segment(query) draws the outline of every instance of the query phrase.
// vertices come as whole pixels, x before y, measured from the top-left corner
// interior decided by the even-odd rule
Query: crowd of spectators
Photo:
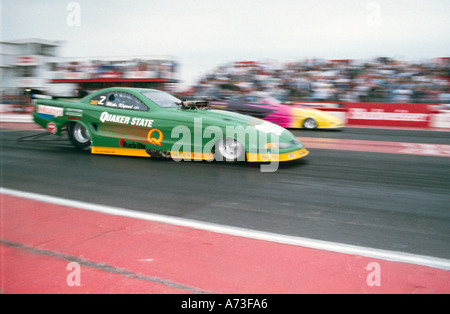
[[[65,78],[66,75],[70,78],[102,78],[106,77],[129,78],[173,78],[178,70],[176,61],[170,60],[138,59],[131,59],[129,60],[124,59],[120,60],[95,60],[73,61],[63,61],[55,63],[51,63],[51,71],[55,73],[57,78]],[[79,76],[73,75],[77,73],[81,74]]]
[[[41,79],[47,83],[38,86],[34,85],[33,89],[40,93],[46,93],[49,85],[48,82],[52,80],[75,80],[72,84],[76,84],[76,80],[81,81],[91,79],[97,79],[101,82],[102,79],[111,79],[118,78],[128,79],[132,81],[142,79],[163,79],[173,81],[177,80],[179,64],[174,60],[163,58],[121,58],[116,58],[101,59],[81,58],[61,58],[46,64],[45,71],[33,71],[29,78]],[[7,104],[16,106],[19,111],[21,106],[26,106],[32,104],[28,93],[32,88],[18,87],[13,87],[6,89],[2,89],[0,95],[0,104]],[[74,88],[70,91],[64,90],[64,96],[79,96],[79,90]],[[59,84],[58,82],[53,84]]]
[[[205,76],[193,87],[192,94],[214,98],[239,93],[267,93],[283,101],[360,102],[434,103],[450,103],[450,58],[439,58],[424,62],[407,62],[386,58],[378,58],[370,61],[340,60],[326,60],[306,59],[301,61],[286,63],[264,62],[236,62],[221,66]]]

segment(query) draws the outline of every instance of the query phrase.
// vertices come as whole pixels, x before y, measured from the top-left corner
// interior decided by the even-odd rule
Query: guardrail
[[[450,110],[442,109],[446,107],[445,105],[406,103],[351,103],[343,102],[337,103],[305,102],[290,102],[287,104],[295,106],[303,106],[321,110],[337,116],[347,125],[390,127],[406,127],[429,128],[450,128]]]
[[[302,106],[321,110],[337,116],[345,125],[352,126],[365,126],[394,127],[409,127],[427,128],[450,129],[450,110],[438,108],[446,106],[433,104],[391,103],[318,103],[289,102],[288,104],[294,106]],[[1,120],[12,120],[8,117],[13,113],[16,118],[22,114],[28,114],[33,110],[33,106],[26,106],[6,104],[0,104]],[[27,122],[32,120],[25,119]]]

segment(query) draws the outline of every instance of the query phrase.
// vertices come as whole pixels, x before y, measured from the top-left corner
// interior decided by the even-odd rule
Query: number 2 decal
[[[106,98],[106,96],[100,96],[100,99],[97,104],[100,105],[104,105],[104,101]]]

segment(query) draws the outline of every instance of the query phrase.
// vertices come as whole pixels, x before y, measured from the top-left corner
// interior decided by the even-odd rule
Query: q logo
[[[148,134],[147,137],[150,144],[159,145],[161,146],[162,145],[161,142],[163,138],[163,134],[162,133],[159,129],[151,129]],[[158,137],[152,137],[152,136],[154,132],[156,132],[158,133]]]

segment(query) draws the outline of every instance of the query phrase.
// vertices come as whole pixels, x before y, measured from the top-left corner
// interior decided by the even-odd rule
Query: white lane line
[[[446,259],[393,251],[383,250],[371,248],[312,239],[279,234],[211,223],[188,219],[144,212],[122,208],[110,206],[95,204],[39,194],[21,191],[0,187],[0,193],[23,198],[59,205],[126,217],[186,227],[213,232],[217,233],[285,244],[316,249],[361,256],[383,260],[424,266],[446,270],[450,270],[450,260]]]

